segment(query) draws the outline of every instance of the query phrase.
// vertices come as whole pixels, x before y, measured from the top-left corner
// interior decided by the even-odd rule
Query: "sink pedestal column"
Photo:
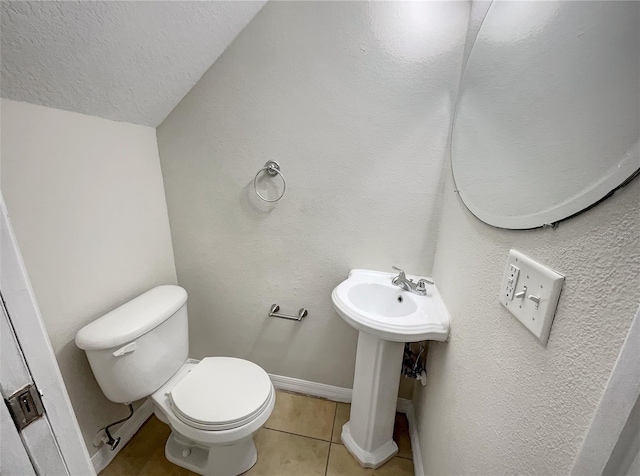
[[[383,464],[397,453],[398,447],[392,438],[393,434],[398,393],[404,347],[404,343],[400,342],[385,341],[365,332],[360,332],[358,338],[355,371],[350,419],[342,428],[341,440],[349,451],[363,467],[376,468]]]

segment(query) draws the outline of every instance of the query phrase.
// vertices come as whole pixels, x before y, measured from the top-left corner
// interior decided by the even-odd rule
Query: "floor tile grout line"
[[[335,425],[337,417],[337,402],[335,405],[334,417],[333,419],[331,432],[330,439],[330,443],[329,450],[327,455],[327,459],[325,467],[325,471],[324,476],[327,476],[329,463],[329,460],[331,452],[331,447],[333,443],[333,434],[335,429]]]
[[[337,412],[337,402],[329,400],[325,401],[327,401],[334,404],[334,408],[333,410],[334,414],[332,418],[332,428],[328,440],[321,438],[305,435],[291,431],[283,430],[275,428],[269,426],[269,420],[264,424],[263,428],[297,436],[301,436],[317,440],[331,443],[331,439],[333,434],[333,425],[335,424],[335,420]],[[278,392],[288,393],[292,395],[300,396],[315,400],[326,400],[311,396],[306,395],[298,394],[294,392],[290,392],[278,390]]]
[[[297,436],[327,443],[331,443],[331,441],[320,438],[294,433],[288,431],[272,428],[265,427],[263,428],[272,431],[288,434],[293,436]]]

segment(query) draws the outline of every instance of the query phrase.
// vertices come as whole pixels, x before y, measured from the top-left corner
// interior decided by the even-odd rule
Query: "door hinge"
[[[44,409],[40,395],[35,385],[31,384],[15,393],[5,401],[16,426],[19,431],[23,429],[35,420],[44,415]]]

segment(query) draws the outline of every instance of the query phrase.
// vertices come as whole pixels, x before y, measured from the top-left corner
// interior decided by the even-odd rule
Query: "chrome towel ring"
[[[266,162],[264,167],[259,170],[255,176],[254,181],[254,189],[259,198],[266,202],[276,202],[280,200],[283,196],[286,190],[286,182],[279,165],[276,161],[270,160]],[[264,197],[258,190],[257,184],[257,180],[261,172],[265,171],[271,176],[279,175],[282,179],[283,185],[283,189],[281,194],[276,198],[271,200]]]

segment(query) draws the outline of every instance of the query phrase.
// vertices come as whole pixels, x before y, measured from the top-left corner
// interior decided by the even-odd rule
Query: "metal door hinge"
[[[23,429],[33,421],[44,415],[44,409],[39,392],[33,384],[22,389],[15,393],[5,401],[16,426],[19,431]]]

